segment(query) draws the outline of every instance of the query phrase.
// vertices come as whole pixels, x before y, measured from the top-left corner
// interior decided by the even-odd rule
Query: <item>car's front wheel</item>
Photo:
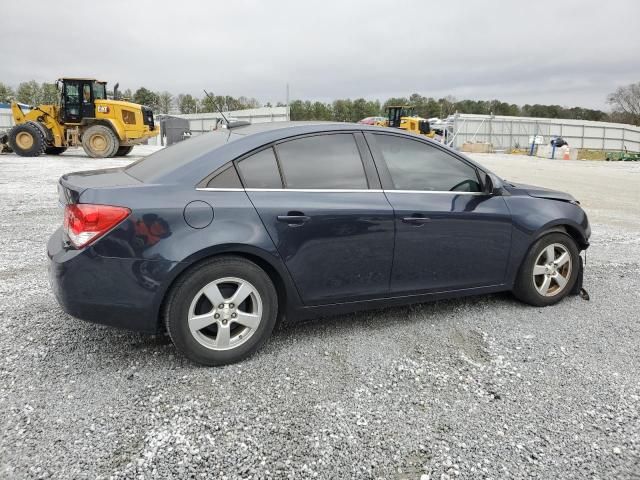
[[[513,292],[516,297],[526,303],[536,306],[548,306],[556,303],[568,295],[573,288],[578,277],[580,265],[579,252],[575,242],[569,235],[562,233],[550,233],[540,238],[532,247],[528,253],[520,269]]]
[[[169,294],[164,311],[167,330],[177,349],[192,361],[209,366],[233,363],[241,360],[257,351],[270,335],[276,322],[278,307],[278,297],[273,283],[267,274],[255,264],[243,258],[230,256],[214,258],[201,263],[180,278]]]

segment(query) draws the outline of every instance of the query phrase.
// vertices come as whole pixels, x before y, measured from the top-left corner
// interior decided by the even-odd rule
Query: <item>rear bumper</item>
[[[152,333],[157,332],[159,327],[158,316],[162,292],[169,275],[176,263],[166,260],[147,260],[101,257],[91,248],[80,250],[68,249],[64,247],[61,229],[58,229],[49,240],[47,247],[49,261],[48,270],[51,287],[58,302],[66,312],[74,317],[87,321],[111,326]]]

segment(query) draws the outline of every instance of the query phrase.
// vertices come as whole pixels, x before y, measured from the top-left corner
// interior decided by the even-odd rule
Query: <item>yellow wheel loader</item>
[[[406,105],[399,105],[395,106],[387,106],[387,119],[376,123],[376,125],[394,128],[398,128],[418,134],[424,135],[433,139],[434,133],[430,127],[428,120],[416,115],[413,107]]]
[[[83,78],[64,78],[58,80],[59,102],[54,105],[39,105],[26,112],[15,102],[11,103],[12,112],[15,125],[6,135],[6,142],[9,148],[19,155],[33,157],[43,154],[60,154],[70,147],[82,146],[88,156],[100,158],[128,155],[134,145],[139,144],[159,133],[159,126],[154,125],[153,113],[150,108],[126,101],[117,100],[118,96],[117,84],[114,90],[114,100],[107,99],[106,82]],[[0,145],[0,152],[7,147]]]

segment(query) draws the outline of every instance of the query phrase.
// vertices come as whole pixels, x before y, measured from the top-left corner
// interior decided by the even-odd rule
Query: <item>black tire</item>
[[[66,151],[68,147],[60,147],[52,146],[50,147],[46,147],[45,152],[45,154],[50,155],[59,155]]]
[[[207,366],[215,366],[238,362],[256,352],[270,336],[275,325],[278,314],[278,298],[276,290],[269,276],[257,265],[243,258],[234,256],[224,256],[203,261],[183,274],[171,289],[167,297],[163,310],[163,316],[167,331],[178,351],[194,362]],[[191,304],[198,294],[207,284],[226,277],[235,277],[249,282],[258,291],[262,304],[262,316],[259,324],[255,330],[244,342],[233,348],[226,350],[216,350],[208,348],[198,341],[191,332],[188,323],[188,317]]]
[[[116,153],[119,147],[119,140],[115,133],[108,127],[104,125],[93,125],[86,130],[82,135],[82,144],[85,151],[88,155],[94,158],[104,158],[113,157]]]
[[[46,140],[43,132],[38,125],[32,122],[26,122],[26,123],[14,126],[10,131],[8,137],[8,142],[11,149],[20,156],[29,157],[36,157],[44,153],[46,146]]]
[[[133,147],[133,146],[120,146],[116,152],[115,156],[117,157],[129,155],[128,154],[132,151]]]
[[[557,232],[553,232],[543,236],[533,244],[526,256],[521,266],[514,286],[513,293],[517,298],[525,303],[535,306],[542,307],[556,304],[570,293],[574,286],[579,273],[579,251],[575,241],[568,234]],[[552,296],[544,296],[539,292],[534,283],[533,271],[536,260],[547,247],[554,244],[558,244],[564,247],[569,254],[571,262],[571,269],[566,283],[562,289]]]

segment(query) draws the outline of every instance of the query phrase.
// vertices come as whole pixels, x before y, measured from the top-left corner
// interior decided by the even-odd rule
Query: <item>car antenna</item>
[[[207,96],[213,103],[213,104],[222,117],[226,123],[227,127],[231,126],[229,121],[225,116],[218,105],[213,96],[208,93],[204,88],[203,90],[204,92]]]

